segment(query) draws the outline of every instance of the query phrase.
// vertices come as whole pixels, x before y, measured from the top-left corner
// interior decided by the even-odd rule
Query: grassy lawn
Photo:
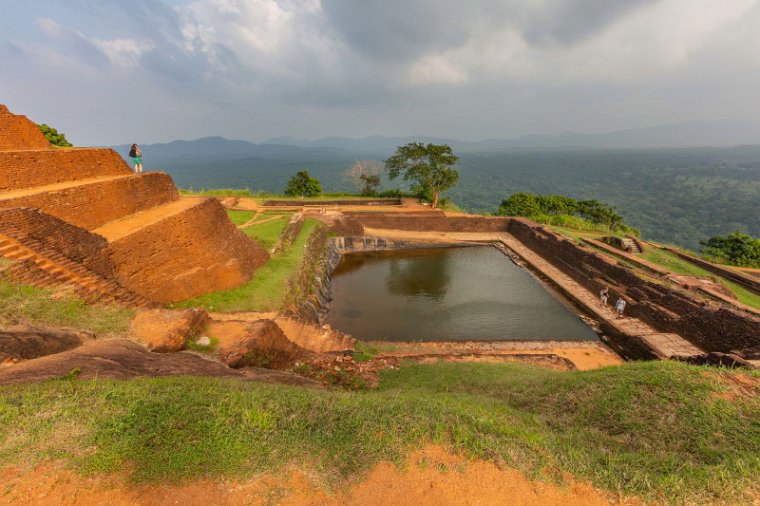
[[[669,270],[674,273],[688,275],[712,277],[717,279],[737,296],[738,300],[744,304],[755,308],[760,309],[760,296],[733,282],[721,277],[687,261],[668,251],[650,247],[645,250],[642,257]]]
[[[231,221],[237,226],[244,224],[248,221],[256,214],[252,211],[228,210],[226,212]]]
[[[300,267],[305,245],[311,232],[317,227],[322,225],[319,221],[307,219],[293,244],[284,252],[272,257],[266,264],[255,271],[253,279],[249,282],[237,288],[213,293],[198,297],[175,305],[175,307],[203,307],[211,311],[223,312],[238,311],[270,311],[279,310],[284,298],[288,280],[295,271]],[[263,245],[266,240],[276,240],[279,236],[276,227],[280,220],[276,220],[259,225],[254,225],[244,231],[257,238]],[[286,225],[288,217],[283,218]],[[254,235],[253,231],[261,236]],[[263,233],[262,229],[268,232]]]
[[[175,483],[187,478],[244,477],[293,465],[313,471],[336,487],[382,460],[401,462],[406,451],[434,442],[475,457],[502,460],[540,479],[560,481],[564,471],[610,491],[639,495],[662,502],[704,504],[720,501],[750,501],[741,494],[756,486],[760,465],[760,398],[758,390],[727,401],[728,380],[722,379],[740,373],[667,362],[634,363],[593,371],[564,373],[518,364],[457,364],[409,365],[383,373],[379,390],[352,391],[310,389],[253,382],[188,377],[97,381],[57,380],[28,385],[0,387],[0,465],[29,464],[48,458],[61,459],[84,471],[128,471],[134,481]],[[759,380],[760,372],[742,372]]]
[[[255,223],[243,229],[245,233],[254,239],[266,249],[271,250],[277,242],[288,223],[290,219],[290,215],[283,215],[279,218],[259,224]],[[271,218],[271,215],[266,218]]]
[[[30,286],[14,284],[0,277],[0,325],[8,325],[22,322],[34,324],[54,326],[63,326],[94,332],[102,337],[125,336],[131,320],[135,311],[117,306],[97,305],[89,305],[82,300],[74,297],[52,298],[53,291]]]
[[[235,188],[201,189],[197,190],[184,188],[179,190],[180,194],[184,196],[210,196],[223,198],[226,197],[232,197],[251,198],[260,205],[267,200],[292,200],[296,206],[300,201],[314,201],[335,199],[338,200],[358,200],[382,198],[383,197],[366,197],[354,194],[340,193],[328,193],[312,197],[297,197],[281,194],[270,193],[252,190],[248,188],[241,189]]]

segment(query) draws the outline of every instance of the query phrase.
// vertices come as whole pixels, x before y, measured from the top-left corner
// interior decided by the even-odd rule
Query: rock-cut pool
[[[529,272],[491,246],[476,247],[399,250],[345,255],[333,275],[332,292],[333,299],[327,320],[333,327],[362,340],[408,341],[500,340],[598,340],[597,336],[568,305],[555,296]]]

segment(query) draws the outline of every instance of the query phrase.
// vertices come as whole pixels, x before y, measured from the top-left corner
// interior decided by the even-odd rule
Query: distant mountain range
[[[331,137],[314,140],[303,140],[290,137],[279,137],[259,144],[241,140],[230,140],[220,137],[210,137],[189,141],[180,140],[167,143],[144,145],[140,147],[156,163],[192,162],[235,160],[258,158],[265,160],[276,160],[286,158],[293,161],[369,158],[388,158],[396,147],[413,141],[450,144],[456,152],[498,152],[506,150],[529,149],[582,148],[587,149],[634,148],[680,148],[710,146],[717,147],[760,144],[760,123],[731,121],[733,122],[691,122],[597,134],[586,134],[570,132],[554,135],[529,135],[514,139],[492,139],[475,142],[425,136],[396,137],[372,136],[363,138]],[[128,152],[129,145],[113,146],[121,154]]]

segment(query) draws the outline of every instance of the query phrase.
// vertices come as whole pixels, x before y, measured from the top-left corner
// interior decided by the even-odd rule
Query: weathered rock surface
[[[210,360],[190,352],[168,353],[152,353],[143,346],[127,339],[109,339],[89,342],[75,349],[5,367],[0,367],[0,384],[33,382],[73,375],[80,379],[125,379],[146,376],[194,375],[199,376],[226,377],[284,383],[307,386],[319,386],[318,382],[289,373],[255,368],[232,369],[218,362]]]
[[[55,329],[37,326],[19,325],[10,327],[0,328],[0,362],[27,360],[58,353],[75,348],[94,339],[95,335],[89,332],[60,329]]]
[[[210,321],[208,313],[204,309],[198,308],[176,311],[159,309],[155,310],[146,310],[139,312],[131,324],[130,332],[131,336],[145,343],[151,351],[160,352],[175,352],[184,349],[186,340],[200,332],[207,326]]]
[[[301,357],[308,355],[307,351],[290,341],[274,321],[266,319],[262,319],[253,322],[241,321],[232,321],[212,322],[207,331],[208,335],[218,340],[219,359],[231,367],[257,366],[271,368],[284,368],[291,364]]]

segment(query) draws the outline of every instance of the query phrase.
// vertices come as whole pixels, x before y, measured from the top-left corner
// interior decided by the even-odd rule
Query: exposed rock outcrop
[[[242,321],[232,321],[214,322],[209,326],[207,334],[218,340],[219,359],[228,366],[236,368],[250,366],[280,369],[287,367],[300,358],[308,354],[304,349],[291,342],[275,322],[267,319],[262,319],[254,322]]]
[[[58,353],[78,347],[94,339],[95,335],[89,332],[63,329],[50,328],[38,326],[20,325],[0,329],[0,362],[27,360]]]
[[[156,309],[140,311],[131,323],[130,332],[131,336],[145,343],[151,351],[160,352],[175,352],[184,349],[187,339],[193,337],[203,330],[210,322],[208,313],[204,309],[195,308],[177,311]]]
[[[0,368],[0,384],[30,382],[65,377],[73,379],[127,379],[145,376],[157,376],[190,375],[234,378],[284,383],[306,386],[320,386],[318,382],[284,372],[254,368],[232,369],[223,364],[189,352],[169,353],[163,354],[150,352],[147,348],[127,339],[109,339],[89,342],[75,349],[5,367]]]

